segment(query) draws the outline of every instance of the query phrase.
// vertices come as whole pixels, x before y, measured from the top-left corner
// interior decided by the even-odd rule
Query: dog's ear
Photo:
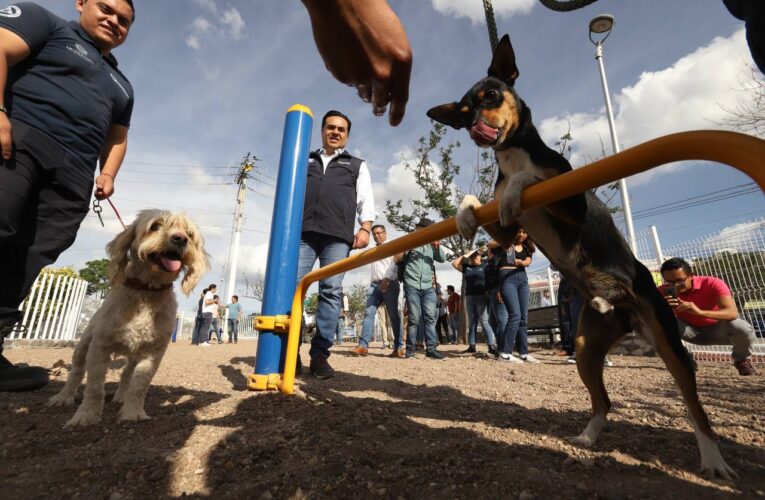
[[[135,238],[137,229],[137,223],[133,222],[110,242],[108,243],[106,248],[107,254],[110,260],[108,268],[109,279],[112,283],[119,281],[124,277],[124,273],[129,261],[130,248]]]
[[[459,129],[463,127],[463,123],[461,119],[461,114],[459,110],[459,105],[456,101],[451,103],[434,107],[427,111],[427,116],[435,121],[452,127],[456,129]]]
[[[192,292],[202,277],[209,269],[209,257],[204,248],[204,240],[197,230],[195,237],[191,241],[191,247],[186,250],[192,252],[190,261],[187,266],[181,285],[182,292],[187,296]]]
[[[519,76],[519,72],[516,63],[515,55],[510,40],[509,35],[505,34],[498,44],[494,52],[492,61],[488,71],[488,76],[494,77],[504,82],[509,86],[513,86],[515,81]]]

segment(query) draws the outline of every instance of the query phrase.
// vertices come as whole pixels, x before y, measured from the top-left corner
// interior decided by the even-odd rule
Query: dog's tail
[[[682,343],[681,337],[675,317],[671,309],[659,291],[649,270],[635,258],[635,270],[634,289],[636,294],[644,299],[651,305],[656,318],[658,322],[664,331],[666,338],[672,349],[684,365],[692,372],[694,371],[693,363],[688,352]]]

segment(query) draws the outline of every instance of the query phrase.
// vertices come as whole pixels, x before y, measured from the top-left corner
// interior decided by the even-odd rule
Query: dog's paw
[[[473,210],[480,207],[481,205],[480,201],[473,195],[466,195],[463,199],[459,206],[456,218],[456,222],[459,233],[464,239],[471,240],[477,231],[478,223]]]
[[[602,314],[606,314],[614,310],[614,306],[605,299],[601,297],[594,297],[589,303],[591,307],[597,311]]]
[[[573,444],[578,446],[587,448],[591,448],[594,443],[588,436],[583,433],[582,435],[576,436],[567,437],[566,440]]]
[[[100,412],[92,410],[84,410],[80,407],[75,413],[75,414],[65,425],[65,427],[83,426],[87,426],[96,424],[100,422],[101,418]]]
[[[47,403],[47,407],[54,407],[58,406],[62,407],[67,406],[72,406],[74,403],[74,395],[70,395],[60,392],[49,399]]]
[[[146,414],[143,408],[127,408],[123,407],[120,411],[119,416],[119,421],[131,421],[133,422],[150,420],[152,418]]]
[[[702,440],[699,444],[701,457],[701,463],[700,472],[702,475],[711,479],[718,478],[731,481],[738,477],[738,474],[726,463],[721,454],[717,445],[713,442],[706,440]],[[708,441],[705,445],[704,441]]]
[[[537,183],[541,180],[529,172],[521,171],[513,175],[510,179],[506,187],[500,202],[500,223],[504,226],[509,226],[521,216],[522,210],[521,198],[524,189],[529,186]]]

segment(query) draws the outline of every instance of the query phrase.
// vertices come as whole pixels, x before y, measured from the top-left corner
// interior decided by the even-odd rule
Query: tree
[[[248,298],[252,298],[262,303],[264,295],[264,276],[261,272],[257,272],[254,277],[252,282],[249,281],[245,275],[245,284],[246,290],[244,296]]]
[[[304,310],[306,314],[314,314],[317,312],[318,304],[318,293],[314,293],[308,296],[307,296],[304,302]]]
[[[346,294],[349,305],[349,310],[351,317],[355,319],[357,316],[361,316],[365,313],[367,293],[368,287],[365,285],[357,284],[352,286],[350,290]]]
[[[739,93],[736,105],[732,108],[721,105],[722,109],[727,113],[727,117],[717,124],[739,132],[746,133],[759,137],[765,137],[765,80],[762,75],[754,66],[749,66],[751,76],[745,79],[739,79],[740,88],[736,89]]]
[[[79,270],[79,276],[89,283],[87,289],[87,294],[93,294],[98,293],[102,299],[110,289],[110,285],[108,273],[109,259],[103,259],[93,260],[86,262],[86,267]]]
[[[721,251],[712,256],[695,258],[692,263],[695,275],[707,275],[716,276],[727,283],[740,310],[742,310],[747,301],[765,301],[765,264],[765,252],[761,251],[753,252],[739,252]]]

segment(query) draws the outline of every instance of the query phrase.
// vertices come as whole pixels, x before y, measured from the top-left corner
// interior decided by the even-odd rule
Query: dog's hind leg
[[[67,427],[78,425],[89,425],[94,424],[100,421],[104,402],[104,384],[111,353],[109,349],[102,345],[97,340],[91,343],[86,356],[87,376],[88,376],[83,401],[76,411],[74,416],[66,423]]]
[[[678,337],[675,341],[678,345],[674,346],[672,341],[669,337],[672,331],[671,324],[666,328],[660,323],[652,306],[641,299],[638,305],[641,322],[639,326],[642,333],[653,342],[654,346],[670,372],[682,394],[687,407],[701,456],[701,473],[713,477],[718,476],[725,479],[730,480],[737,476],[736,472],[727,465],[720,452],[715,435],[708,418],[698,398],[695,374],[689,359],[684,359],[688,354],[683,351]],[[675,321],[671,314],[667,320]]]
[[[583,306],[581,311],[575,344],[576,350],[576,364],[580,377],[591,395],[592,411],[589,423],[579,436],[569,438],[573,443],[588,447],[593,445],[606,421],[611,405],[603,380],[603,373],[605,357],[615,338],[614,332],[620,331],[614,315],[604,316],[588,306]]]
[[[121,374],[119,385],[112,399],[113,402],[123,402],[127,391],[131,382],[136,365],[136,359],[132,356],[128,356],[126,365]]]
[[[74,404],[74,398],[85,374],[85,369],[87,352],[92,339],[92,328],[87,328],[77,345],[74,351],[70,371],[65,384],[59,393],[50,398],[48,402],[48,406],[70,406]]]
[[[152,380],[165,353],[165,349],[157,353],[152,353],[137,361],[130,384],[122,399],[123,405],[120,411],[119,420],[124,421],[137,421],[151,419],[144,411],[145,398]]]

